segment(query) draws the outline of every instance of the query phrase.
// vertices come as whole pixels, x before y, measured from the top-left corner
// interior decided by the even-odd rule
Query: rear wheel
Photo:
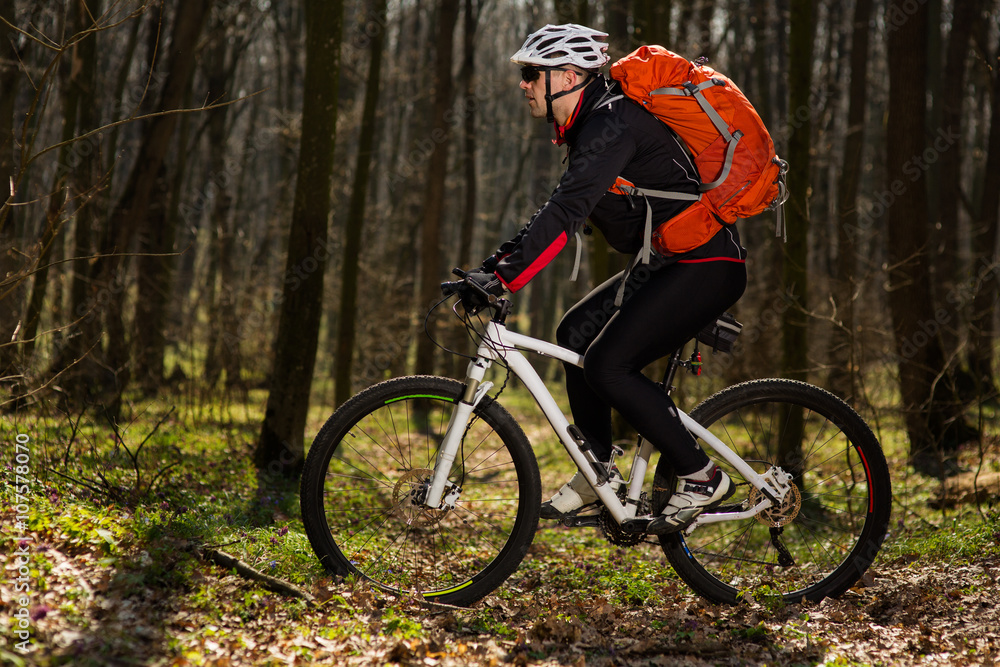
[[[881,447],[863,419],[841,399],[813,385],[787,380],[761,380],[736,385],[711,396],[690,414],[761,474],[775,464],[793,475],[793,487],[780,507],[772,507],[752,519],[701,525],[686,537],[683,533],[660,536],[661,546],[678,575],[699,594],[715,602],[734,603],[743,595],[778,596],[790,603],[839,595],[853,585],[871,565],[885,536],[891,509],[891,487],[888,469]],[[760,501],[759,492],[718,456],[712,457],[736,484],[736,494],[714,512],[741,511]],[[653,510],[658,513],[666,503],[677,480],[668,462],[661,457],[654,482]]]
[[[452,509],[430,509],[421,503],[454,407],[465,392],[463,383],[444,378],[416,376],[382,382],[358,394],[334,413],[312,444],[303,471],[301,490],[302,520],[313,548],[327,569],[342,575],[357,574],[390,593],[420,594],[429,599],[456,605],[472,604],[501,585],[522,561],[536,531],[540,502],[540,479],[534,455],[520,427],[500,405],[487,397],[476,407],[448,480],[461,488]]]

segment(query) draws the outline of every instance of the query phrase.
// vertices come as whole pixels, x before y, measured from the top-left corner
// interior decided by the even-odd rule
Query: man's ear
[[[579,74],[572,70],[567,69],[558,73],[561,75],[561,91],[569,91],[573,86],[575,81],[577,80],[573,75],[579,76]]]

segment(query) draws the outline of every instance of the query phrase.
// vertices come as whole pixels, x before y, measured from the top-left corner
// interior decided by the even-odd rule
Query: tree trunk
[[[463,93],[457,111],[463,122],[462,137],[463,141],[464,201],[459,220],[459,243],[455,267],[474,268],[481,258],[473,255],[472,247],[476,224],[478,188],[477,183],[479,176],[477,166],[477,117],[479,105],[476,95],[476,86],[482,80],[477,77],[475,45],[481,3],[470,0],[465,0],[463,22],[463,59],[461,71]],[[463,327],[451,327],[447,343],[449,349],[463,351],[468,345],[467,333]],[[456,376],[464,375],[468,361],[464,356],[452,355],[447,371]]]
[[[209,337],[205,367],[206,388],[214,388],[224,371],[226,387],[231,388],[239,383],[241,365],[236,307],[238,284],[234,264],[235,238],[233,206],[236,177],[226,158],[231,129],[229,125],[230,107],[226,106],[211,110],[207,131],[209,162],[203,192],[215,194],[208,221],[215,241],[216,281],[212,284],[209,323]],[[220,98],[233,88],[234,54],[229,42],[225,23],[213,28],[213,39],[206,58],[209,97]]]
[[[20,39],[18,34],[0,22],[0,383],[16,382],[15,376],[19,374],[16,362],[18,347],[10,342],[21,323],[21,308],[26,282],[17,276],[24,262],[14,248],[14,201],[9,186],[16,173],[14,134],[15,130],[14,107],[21,75],[19,64],[21,55],[17,49]],[[0,0],[0,18],[13,25],[17,25],[15,0]]]
[[[714,56],[711,38],[711,31],[712,19],[715,9],[714,4],[714,0],[703,0],[698,13],[697,26],[698,41],[696,52],[691,55],[697,57],[705,56],[711,59]]]
[[[950,34],[945,49],[945,60],[941,85],[940,105],[941,123],[932,125],[929,148],[934,152],[921,156],[940,171],[937,179],[939,196],[938,207],[940,224],[937,236],[937,251],[933,256],[936,278],[933,283],[937,305],[951,309],[953,305],[947,296],[955,294],[963,272],[960,248],[959,210],[962,199],[962,119],[968,56],[974,20],[980,12],[980,0],[955,0]],[[948,364],[947,388],[956,392],[956,375],[960,373],[960,330],[966,328],[963,322],[966,312],[954,311],[952,320],[941,328],[942,347]]]
[[[458,261],[459,266],[466,266],[475,260],[471,255],[472,240],[475,223],[477,192],[476,146],[476,110],[475,39],[477,27],[477,3],[472,0],[465,0],[463,40],[463,59],[464,95],[459,112],[463,120],[465,194],[464,209],[461,219],[461,228]]]
[[[352,395],[351,383],[357,322],[356,308],[362,235],[365,219],[365,212],[375,140],[376,118],[385,36],[385,29],[378,29],[372,37],[370,44],[370,61],[363,108],[355,175],[346,224],[341,283],[339,326],[335,359],[335,404],[339,406]],[[386,15],[386,0],[374,0],[371,10],[376,18]]]
[[[994,369],[994,348],[997,334],[995,322],[1000,286],[997,276],[1000,271],[1000,258],[997,254],[997,241],[1000,212],[1000,59],[995,52],[992,62],[992,85],[990,126],[983,188],[978,219],[972,229],[973,265],[973,279],[975,287],[971,316],[969,355],[969,367],[974,379],[978,401],[983,402],[997,395],[997,380]]]
[[[834,330],[831,347],[831,368],[829,387],[835,393],[847,399],[854,396],[858,370],[855,355],[855,307],[857,292],[857,250],[856,241],[859,234],[857,202],[862,166],[862,154],[865,142],[865,115],[867,104],[867,86],[870,28],[873,0],[856,0],[853,21],[853,33],[850,49],[850,64],[848,96],[847,129],[844,139],[844,153],[837,193],[837,253],[833,290],[838,324]]]
[[[782,324],[782,371],[788,377],[805,380],[808,372],[808,238],[810,220],[809,211],[809,191],[811,183],[811,121],[809,115],[792,112],[790,116],[788,147],[789,172],[787,177],[789,198],[785,206],[787,218],[787,242],[783,249],[783,285],[787,296],[796,302],[784,312]],[[808,109],[812,82],[812,58],[815,30],[811,0],[793,0],[791,4],[789,40],[789,105],[792,110]]]
[[[73,216],[74,234],[72,273],[70,292],[69,320],[59,345],[52,357],[48,371],[50,375],[62,371],[75,361],[85,357],[101,339],[102,326],[93,302],[88,297],[92,282],[91,271],[92,257],[95,253],[95,241],[99,234],[109,206],[106,194],[105,172],[101,164],[101,155],[114,155],[115,149],[110,139],[107,145],[102,138],[87,150],[75,151],[71,165],[70,184],[74,197],[78,198],[77,207]],[[79,81],[84,99],[94,99],[97,94],[97,67],[99,56],[95,53],[93,57],[82,59],[87,64],[81,72]],[[96,104],[83,104],[79,106],[78,131],[83,134],[97,129],[100,122],[100,106]],[[99,16],[100,0],[88,0],[88,12],[93,16]],[[132,21],[133,26],[130,44],[134,48],[137,32],[143,21],[137,18]],[[123,73],[114,92],[114,100],[120,100],[125,78]],[[94,48],[102,42],[103,36],[97,34]],[[128,70],[131,63],[128,58],[121,69]]]
[[[939,475],[945,474],[944,451],[947,430],[955,423],[953,406],[943,404],[936,390],[945,362],[938,332],[944,322],[938,320],[942,312],[933,309],[926,171],[913,168],[912,157],[925,151],[927,41],[928,11],[924,5],[910,6],[902,0],[889,0],[886,21],[895,28],[888,36],[889,77],[888,126],[886,161],[888,186],[884,194],[888,214],[889,304],[898,359],[902,405],[910,447],[909,460],[919,471]]]
[[[604,11],[606,28],[605,29],[609,34],[609,45],[608,54],[613,62],[633,51],[629,30],[630,2],[626,0],[609,0],[605,5]],[[634,17],[638,21],[638,16]]]
[[[328,255],[327,234],[336,127],[339,71],[343,18],[343,0],[305,0],[306,22],[306,62],[298,173],[292,215],[278,329],[266,411],[255,453],[255,463],[261,472],[293,478],[300,473],[304,452],[303,441],[321,320],[325,262]]]
[[[153,117],[146,127],[134,166],[119,202],[111,215],[101,258],[95,262],[90,297],[95,304],[108,303],[103,312],[108,340],[104,363],[96,367],[97,372],[113,374],[115,397],[120,397],[130,379],[129,360],[122,313],[126,261],[123,254],[131,247],[138,224],[148,216],[153,198],[178,120],[177,113]],[[164,111],[181,108],[191,82],[197,55],[196,49],[211,3],[198,0],[181,0],[178,6],[168,59],[169,67],[158,108]]]
[[[767,0],[752,0],[753,19],[751,25],[754,38],[754,49],[753,58],[757,91],[757,96],[752,100],[760,116],[768,128],[777,129],[774,118],[771,90],[772,76],[770,64],[770,51],[772,46],[768,36],[768,27],[771,23],[768,19]]]
[[[440,298],[440,284],[443,278],[440,253],[441,233],[441,223],[444,211],[450,136],[449,112],[451,108],[453,87],[452,72],[454,33],[459,11],[459,0],[441,0],[437,24],[434,75],[434,94],[432,128],[429,138],[434,143],[427,168],[427,179],[421,225],[421,256],[418,307],[425,309]],[[432,338],[436,329],[433,317],[427,321],[427,335],[418,336],[416,360],[418,373],[433,373],[436,354]]]
[[[635,26],[634,30],[636,46],[644,44],[658,44],[671,47],[670,25],[673,4],[672,0],[634,0],[635,7],[634,16]],[[679,50],[679,45],[672,50]],[[685,9],[690,5],[684,4]],[[627,51],[632,51],[631,47]]]
[[[140,256],[136,260],[137,297],[135,307],[135,325],[131,342],[133,371],[132,375],[145,395],[152,396],[160,389],[164,378],[164,353],[166,346],[166,314],[173,276],[174,257],[163,256],[173,251],[176,232],[174,225],[176,219],[169,217],[169,201],[168,170],[164,164],[155,183],[151,200],[145,216],[141,220],[137,239]],[[174,178],[182,178],[181,174],[177,173]]]
[[[788,150],[790,168],[787,179],[789,195],[785,208],[787,219],[787,242],[783,249],[783,282],[786,298],[792,300],[782,315],[782,371],[785,377],[802,380],[808,379],[808,236],[810,220],[809,212],[811,121],[808,114],[794,113],[790,115]],[[812,78],[812,58],[815,33],[812,0],[792,0],[789,27],[789,105],[792,110],[808,109]],[[783,436],[779,463],[795,474],[800,456],[802,421],[801,410],[788,416],[782,430]]]
[[[50,191],[43,228],[38,243],[39,252],[21,338],[24,342],[22,352],[22,363],[27,366],[33,353],[49,281],[49,267],[57,236],[62,230],[72,204],[68,192],[68,175],[66,167],[71,150],[71,144],[67,143],[77,134],[79,103],[86,94],[91,100],[96,98],[95,91],[90,88],[93,82],[89,74],[93,71],[97,36],[92,34],[77,42],[74,58],[69,54],[62,54],[59,66],[60,87],[63,92],[63,112],[61,140],[65,144],[59,149],[56,172]],[[74,3],[68,8],[71,33],[78,34],[90,26],[88,18],[100,15],[100,8],[92,1],[85,14],[83,3]]]

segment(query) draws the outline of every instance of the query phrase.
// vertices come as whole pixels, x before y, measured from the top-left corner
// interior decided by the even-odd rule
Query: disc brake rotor
[[[410,526],[426,526],[433,525],[441,520],[448,511],[432,509],[423,504],[433,471],[429,469],[412,469],[402,475],[395,485],[393,491],[393,501],[394,513]]]
[[[779,505],[773,505],[763,510],[755,516],[756,520],[767,527],[782,527],[793,521],[797,516],[801,508],[801,494],[796,484],[791,484],[788,492]],[[749,495],[749,504],[751,508],[763,500],[763,495],[759,489],[751,487]]]

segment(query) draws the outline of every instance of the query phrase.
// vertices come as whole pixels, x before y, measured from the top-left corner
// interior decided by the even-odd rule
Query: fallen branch
[[[246,579],[257,582],[273,592],[289,597],[301,599],[310,607],[315,605],[315,597],[290,583],[263,573],[242,561],[222,551],[206,547],[194,547],[201,557],[228,570],[235,570],[237,574]]]

